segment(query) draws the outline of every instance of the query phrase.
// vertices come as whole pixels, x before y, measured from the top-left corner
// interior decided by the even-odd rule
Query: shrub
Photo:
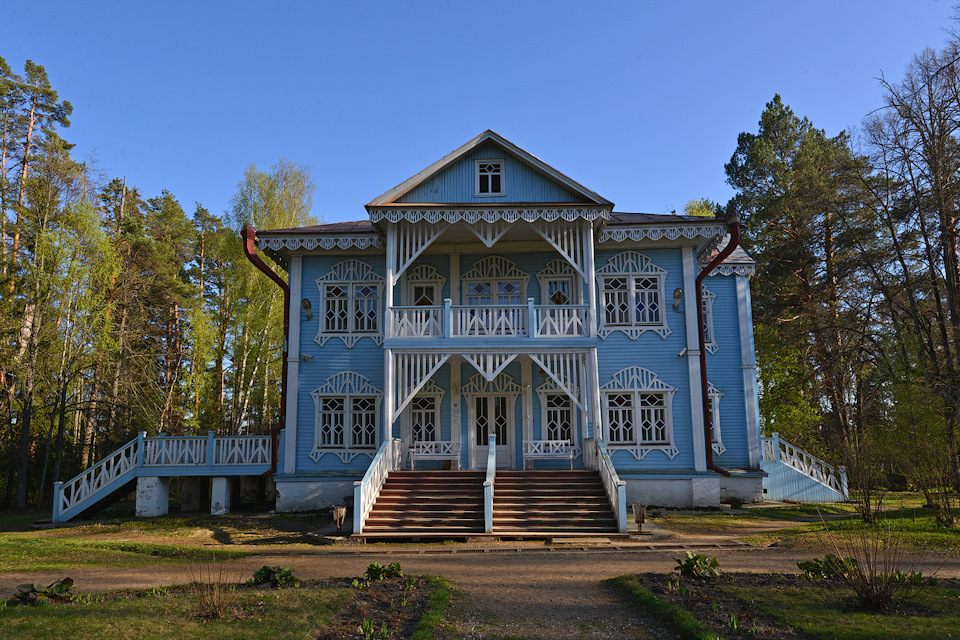
[[[254,586],[266,586],[271,588],[294,587],[298,587],[301,583],[293,574],[291,567],[268,566],[264,566],[256,572],[255,572],[252,579],[247,583]]]
[[[673,558],[678,564],[676,569],[681,575],[686,577],[707,578],[716,577],[720,575],[719,562],[716,557],[708,558],[703,554],[697,554],[687,551],[685,559]]]
[[[70,602],[75,596],[70,591],[74,583],[72,579],[68,577],[61,580],[56,581],[45,587],[35,584],[22,584],[17,587],[16,599],[22,603],[27,604],[38,604],[40,596],[51,602]]]

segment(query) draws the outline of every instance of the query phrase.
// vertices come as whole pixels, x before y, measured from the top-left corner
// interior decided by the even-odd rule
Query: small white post
[[[530,338],[535,338],[537,333],[536,318],[536,313],[534,303],[534,298],[530,297],[527,300],[527,320],[528,324],[527,335]]]
[[[225,515],[230,513],[231,501],[231,485],[229,477],[213,477],[211,484],[211,515]]]
[[[443,329],[445,338],[449,338],[453,336],[453,325],[452,302],[451,298],[445,298],[443,302]]]

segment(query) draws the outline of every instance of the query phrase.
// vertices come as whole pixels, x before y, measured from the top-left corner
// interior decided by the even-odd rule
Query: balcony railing
[[[535,305],[530,298],[526,305],[471,306],[452,305],[448,299],[443,306],[392,306],[392,337],[402,338],[471,337],[530,337],[547,338],[587,336],[587,305]]]

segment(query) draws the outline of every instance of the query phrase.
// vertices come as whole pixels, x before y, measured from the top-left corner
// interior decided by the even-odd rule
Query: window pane
[[[351,412],[352,434],[351,445],[357,447],[376,447],[376,399],[371,397],[354,397],[352,401]]]
[[[608,414],[610,438],[610,443],[634,443],[634,424],[631,394],[608,394]]]
[[[437,441],[437,404],[435,396],[427,397],[415,397],[411,404],[411,428],[413,441],[418,442]]]
[[[572,408],[570,398],[564,394],[551,394],[546,397],[546,440],[568,440],[573,442],[572,433]]]
[[[640,409],[640,428],[642,444],[667,444],[667,436],[665,402],[664,394],[654,393],[641,393],[638,398]]]
[[[327,447],[342,447],[344,443],[343,436],[345,402],[343,398],[321,398],[320,421],[320,446]]]
[[[348,306],[349,290],[347,286],[341,285],[325,285],[324,298],[325,316],[324,320],[325,326],[325,331],[332,332],[347,332],[349,316],[348,311]]]

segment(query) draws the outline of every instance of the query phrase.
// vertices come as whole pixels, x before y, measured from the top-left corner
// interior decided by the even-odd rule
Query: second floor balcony
[[[528,298],[526,305],[493,305],[487,306],[455,305],[447,298],[442,306],[393,306],[389,311],[390,319],[387,338],[490,338],[494,337],[515,338],[576,338],[589,336],[588,305],[536,305],[533,298]]]

